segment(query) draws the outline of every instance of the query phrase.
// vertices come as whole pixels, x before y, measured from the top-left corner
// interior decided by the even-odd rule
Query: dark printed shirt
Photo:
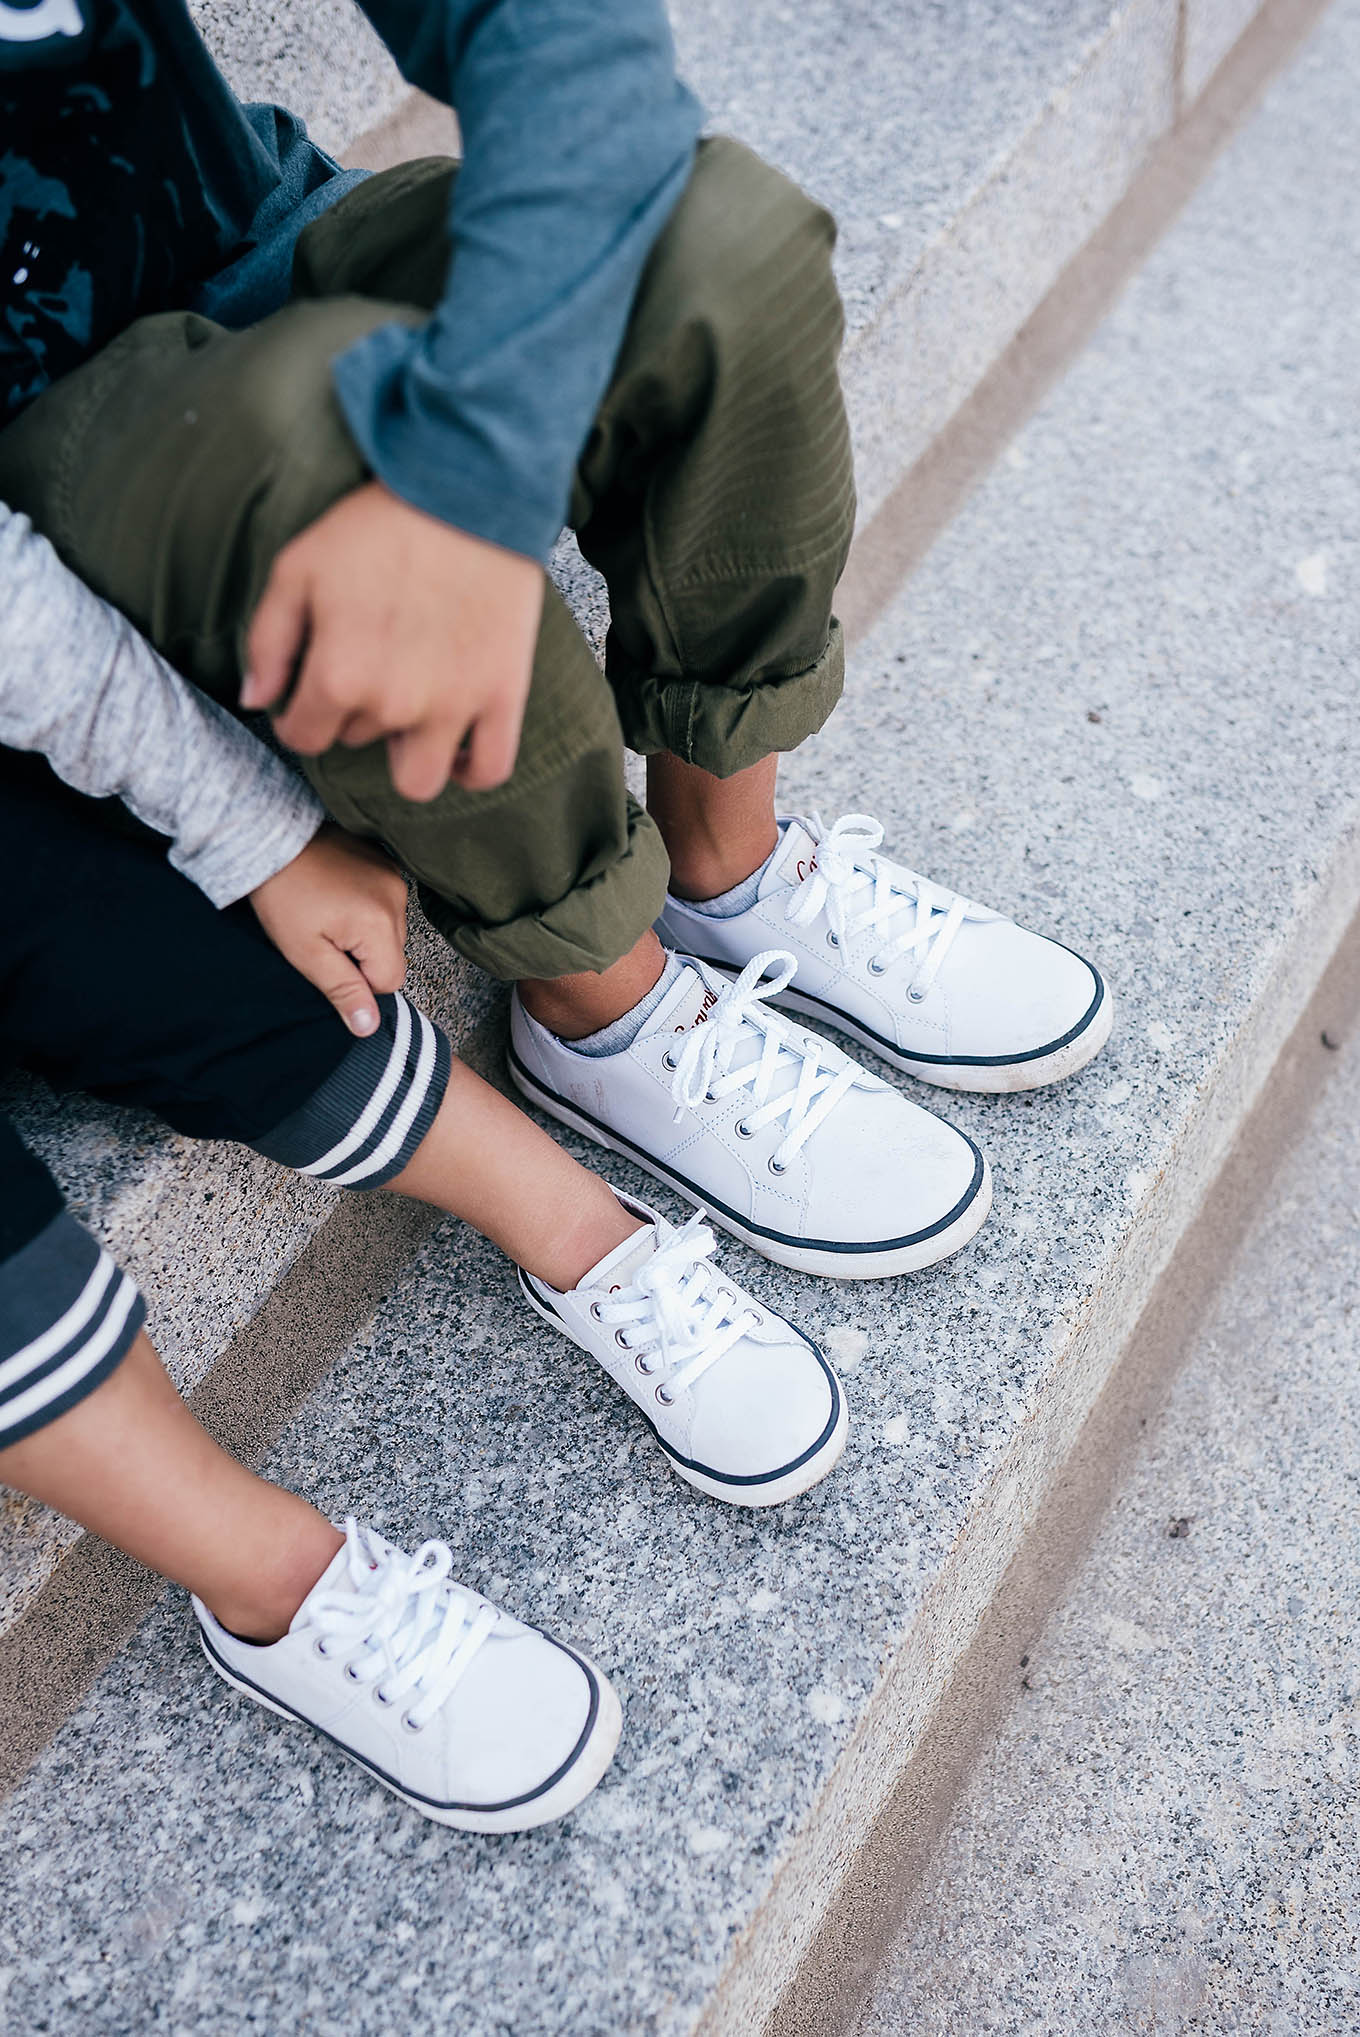
[[[0,410],[8,417],[54,379],[90,356],[137,315],[187,303],[197,279],[213,272],[245,234],[270,187],[270,165],[249,124],[201,51],[183,7],[167,0],[46,0],[24,7],[0,0],[0,277],[4,283],[0,327]]]

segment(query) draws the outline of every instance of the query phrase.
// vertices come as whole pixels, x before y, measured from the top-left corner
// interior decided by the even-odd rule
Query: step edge
[[[1355,909],[1234,1133],[1211,1180],[1133,1321],[1129,1334],[1044,1489],[894,1787],[851,1863],[819,1927],[815,1943],[760,2026],[763,2037],[848,2037],[871,1990],[877,1960],[926,1892],[931,1862],[974,1767],[988,1752],[1019,1691],[1016,1664],[1036,1643],[1083,1561],[1140,1448],[1145,1426],[1155,1417],[1231,1273],[1233,1263],[1283,1161],[1305,1135],[1332,1071],[1321,1036],[1360,1025],[1360,830],[1354,854]]]
[[[1164,39],[1162,75],[1153,82],[1163,97],[1162,117],[1145,138],[1142,154],[1131,157],[1095,226],[1118,204],[1152,149],[1177,127],[1178,115],[1178,8],[1168,7],[1167,0],[1136,0],[1112,10],[1103,29],[1090,39],[1072,64],[1051,84],[1042,103],[1005,150],[986,162],[951,214],[931,234],[910,265],[892,280],[867,321],[847,336],[842,361],[843,374],[852,389],[857,375],[873,367],[876,353],[895,354],[892,329],[916,299],[947,279],[952,269],[961,281],[972,270],[988,277],[991,266],[964,246],[981,215],[1011,186],[1023,183],[1028,168],[1037,164],[1054,128],[1080,124],[1082,95],[1094,96],[1125,49],[1145,37],[1151,46]],[[975,387],[997,358],[1004,353],[1075,250],[1033,266],[1034,287],[994,335],[971,380]],[[918,446],[918,453],[945,429],[967,394],[963,391]],[[1103,130],[1112,141],[1124,140],[1123,126],[1110,119]],[[889,480],[879,499],[895,485]],[[1159,17],[1166,15],[1164,38]]]

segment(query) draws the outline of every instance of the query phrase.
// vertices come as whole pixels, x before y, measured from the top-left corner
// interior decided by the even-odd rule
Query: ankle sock
[[[737,885],[711,899],[702,901],[687,899],[683,901],[687,909],[696,913],[717,918],[733,917],[748,910],[755,904],[763,877],[782,847],[784,828],[781,824],[775,847],[768,858],[748,877]]]
[[[657,984],[635,1006],[605,1027],[582,1038],[565,1042],[573,1051],[591,1057],[607,1056],[624,1051],[639,1035],[648,1018],[658,1008],[680,975],[683,965],[675,955],[668,953],[665,966]]]

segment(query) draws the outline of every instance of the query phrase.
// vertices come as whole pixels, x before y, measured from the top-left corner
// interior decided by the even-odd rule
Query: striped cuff
[[[145,1319],[145,1305],[132,1281],[69,1213],[64,1211],[0,1266],[0,1449],[11,1446],[68,1411],[103,1382],[125,1356]]]
[[[263,1138],[252,1141],[256,1150],[277,1162],[339,1186],[368,1189],[382,1186],[403,1171],[428,1131],[445,1093],[452,1053],[442,1032],[399,993],[379,998],[380,1031],[355,1045],[309,1101]]]

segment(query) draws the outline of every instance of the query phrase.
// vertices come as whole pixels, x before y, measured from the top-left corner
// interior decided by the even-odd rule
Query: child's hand
[[[376,996],[399,989],[404,982],[407,888],[403,877],[382,853],[332,827],[326,825],[294,860],[250,893],[251,902],[266,933],[288,961],[329,999],[354,1035],[372,1035],[379,1023]]]
[[[533,560],[474,537],[421,512],[373,480],[348,494],[279,552],[249,631],[249,670],[240,699],[246,709],[277,708],[276,734],[301,754],[318,755],[336,743],[359,747],[385,738],[393,785],[408,800],[432,800],[452,778],[467,789],[487,789],[508,780],[516,760],[544,594],[545,575]]]

